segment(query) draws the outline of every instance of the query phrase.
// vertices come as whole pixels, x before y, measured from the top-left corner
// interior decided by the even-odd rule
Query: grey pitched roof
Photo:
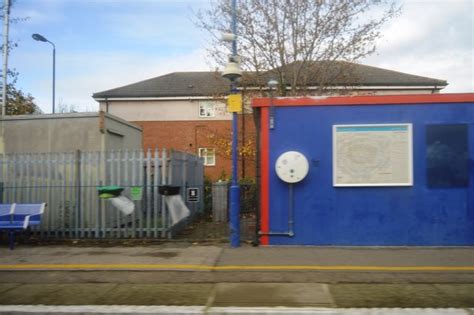
[[[370,66],[354,63],[350,63],[342,61],[337,61],[327,68],[336,76],[335,85],[340,79],[340,84],[348,83],[348,81],[355,85],[378,86],[447,86],[447,81],[432,78],[409,74],[391,70]]]
[[[220,73],[216,72],[175,72],[128,85],[93,94],[93,98],[138,97],[167,97],[190,96],[211,96],[219,94],[229,89],[229,81],[221,77]]]
[[[312,62],[304,64],[302,69],[305,86],[317,86],[321,84],[351,86],[423,86],[430,87],[435,86],[442,88],[448,85],[446,81],[399,72],[360,64],[338,61],[331,62]],[[147,97],[179,97],[208,96],[219,95],[229,90],[229,81],[221,77],[220,72],[175,72],[143,81],[93,94],[93,98],[124,98]],[[248,86],[264,86],[270,78],[277,78],[274,70],[256,76],[254,72],[245,72],[241,84]],[[302,64],[297,62],[287,66],[281,71],[285,74],[293,72],[295,68]],[[283,76],[290,78],[289,74]]]
[[[282,72],[287,82],[291,80],[294,71],[301,67],[300,82],[297,84],[305,86],[317,86],[321,85],[334,86],[371,86],[375,87],[380,86],[434,86],[443,87],[447,85],[446,81],[399,72],[376,67],[342,61],[319,61],[317,62],[295,62],[277,70],[271,70],[263,74],[260,81],[268,82],[269,77],[277,78],[276,72]]]

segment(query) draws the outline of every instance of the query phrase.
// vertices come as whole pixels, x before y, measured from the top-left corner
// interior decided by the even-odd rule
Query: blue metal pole
[[[238,147],[238,115],[235,111],[233,114],[232,129],[232,178],[230,190],[230,241],[231,247],[235,248],[240,246],[240,187],[238,181],[238,172],[237,168],[238,164],[238,157],[237,153]],[[232,0],[232,22],[231,24],[232,32],[235,36],[237,34],[236,19],[236,0]],[[237,57],[237,48],[236,37],[232,42],[232,55]],[[235,80],[231,82],[231,93],[237,93],[237,84]]]
[[[240,188],[237,177],[237,138],[238,134],[237,125],[237,113],[233,113],[233,118],[232,127],[233,131],[232,138],[232,180],[230,190],[230,229],[231,233],[230,237],[231,247],[240,247]]]
[[[232,32],[234,35],[235,36],[237,35],[237,31],[236,14],[236,0],[232,0],[232,15],[231,28]],[[237,44],[236,37],[234,37],[234,39],[232,42],[232,52],[233,56],[237,56]]]

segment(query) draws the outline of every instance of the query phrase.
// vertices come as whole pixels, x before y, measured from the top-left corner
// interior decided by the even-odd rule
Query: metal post
[[[4,11],[3,40],[3,59],[2,82],[1,116],[0,123],[1,124],[0,131],[0,153],[4,153],[5,149],[4,132],[4,121],[6,113],[7,97],[7,86],[8,64],[8,58],[9,22],[10,0],[4,0]]]
[[[55,62],[55,54],[56,56],[55,50],[55,46],[51,41],[50,43],[52,44],[53,48],[53,68],[52,85],[52,112],[54,115],[55,111]]]
[[[240,247],[240,189],[238,181],[238,172],[237,168],[238,164],[237,156],[238,136],[238,115],[235,111],[233,114],[232,131],[232,178],[230,190],[230,241],[231,247]],[[231,27],[233,35],[237,35],[236,20],[236,0],[232,0],[232,20]],[[233,57],[237,57],[237,47],[236,36],[234,36],[232,43],[232,53]],[[231,83],[231,93],[237,93],[237,83],[235,79]]]
[[[7,90],[7,86],[8,64],[8,49],[9,45],[8,40],[9,40],[8,36],[9,32],[9,20],[10,4],[10,0],[5,0],[3,10],[4,8],[4,14],[3,37],[3,55],[2,88],[2,107],[1,111],[2,119],[4,119],[6,114]]]

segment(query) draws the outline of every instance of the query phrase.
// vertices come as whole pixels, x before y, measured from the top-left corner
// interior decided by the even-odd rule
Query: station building
[[[260,240],[262,245],[325,245],[350,246],[474,246],[474,94],[465,94],[397,95],[295,98],[255,98],[252,105],[257,116],[258,148],[258,183],[260,188],[259,205]]]

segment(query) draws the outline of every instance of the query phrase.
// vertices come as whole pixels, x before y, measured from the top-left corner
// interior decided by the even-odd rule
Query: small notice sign
[[[199,188],[187,188],[187,202],[199,202]]]
[[[143,192],[143,191],[142,187],[138,186],[134,186],[130,188],[130,191],[131,199],[135,201],[139,201],[142,200]]]
[[[240,94],[230,94],[228,97],[228,103],[227,101],[228,108],[227,106],[228,112],[241,112],[242,110],[242,95]]]

